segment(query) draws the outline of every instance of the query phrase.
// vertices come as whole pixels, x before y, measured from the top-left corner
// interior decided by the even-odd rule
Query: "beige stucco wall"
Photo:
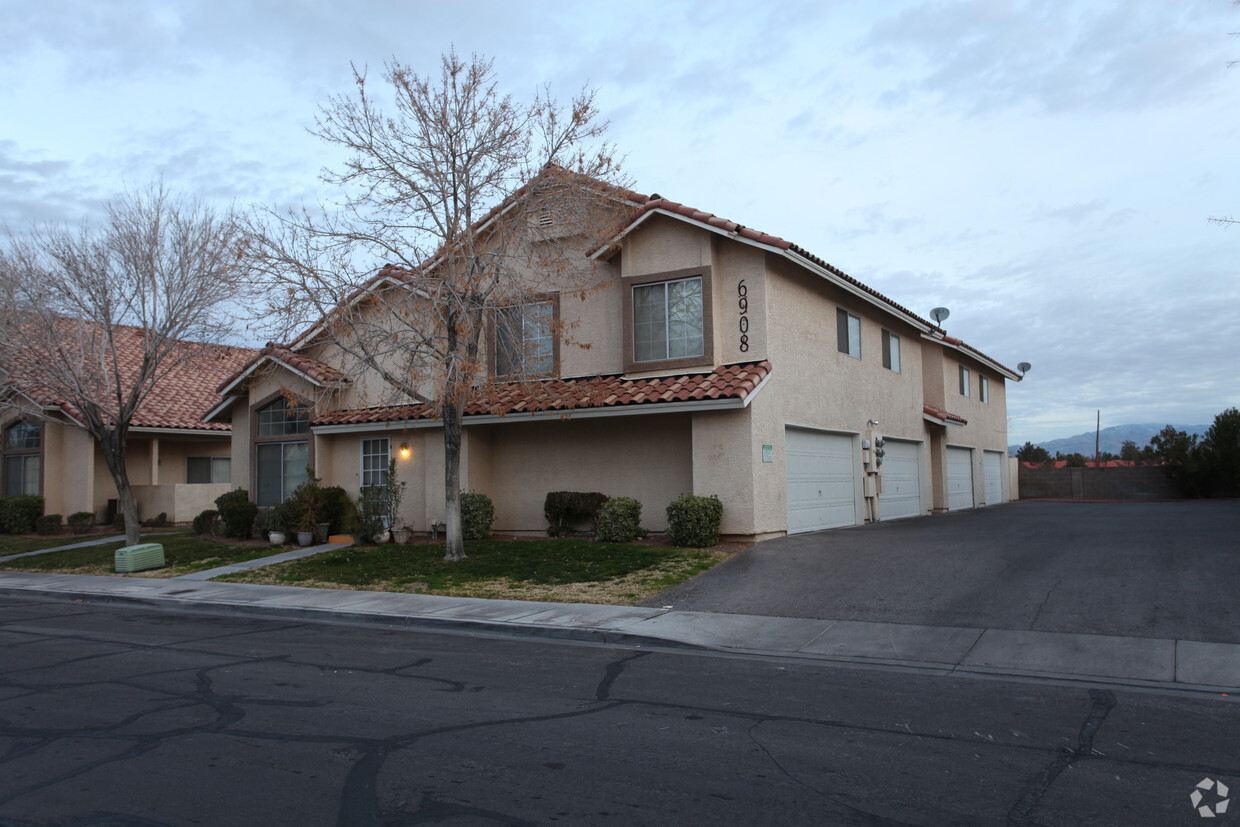
[[[547,493],[554,490],[599,491],[610,496],[630,496],[643,503],[642,522],[646,528],[657,531],[666,529],[666,507],[674,498],[693,489],[692,452],[693,423],[689,415],[648,415],[560,420],[517,421],[466,428],[472,442],[477,432],[489,455],[489,470],[471,462],[466,488],[489,494],[496,506],[496,532],[543,532],[547,528],[542,508]],[[487,479],[488,487],[477,484]]]
[[[940,406],[969,420],[965,426],[948,426],[945,436],[945,445],[972,448],[974,502],[980,505],[985,501],[985,487],[984,450],[999,451],[1006,456],[1007,436],[1006,390],[1004,377],[965,353],[928,341],[923,341],[927,350],[941,352],[941,385],[944,401]],[[960,393],[958,368],[962,365],[970,370],[970,394],[967,398]],[[980,377],[987,377],[989,384],[989,403],[983,403],[980,398]],[[1009,483],[1005,481],[1005,496],[1012,496]]]

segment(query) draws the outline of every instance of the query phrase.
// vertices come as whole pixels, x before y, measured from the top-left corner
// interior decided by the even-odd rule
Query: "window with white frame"
[[[898,336],[886,330],[882,330],[883,366],[888,369],[898,373],[901,371],[900,362],[900,340]]]
[[[32,422],[20,421],[5,430],[0,450],[3,456],[3,496],[39,495],[41,488],[41,425]]]
[[[390,442],[387,437],[362,439],[361,470],[361,487],[387,486],[388,476],[390,460]]]
[[[231,461],[229,457],[213,456],[205,457],[186,457],[186,484],[214,484],[229,483],[231,479]]]
[[[960,394],[966,397],[970,396],[970,370],[963,366],[959,366],[959,382]]]
[[[555,343],[553,326],[555,313],[555,302],[546,301],[505,308],[496,311],[494,344],[495,348],[494,371],[496,376],[546,376],[554,373]]]
[[[988,378],[983,376],[979,376],[979,397],[981,402],[985,404],[989,404],[989,399]]]
[[[861,321],[859,317],[840,308],[837,308],[837,347],[840,352],[857,359],[861,359]]]
[[[704,355],[703,285],[701,276],[669,281],[638,285],[632,287],[633,357],[636,362],[644,362],[699,357]]]

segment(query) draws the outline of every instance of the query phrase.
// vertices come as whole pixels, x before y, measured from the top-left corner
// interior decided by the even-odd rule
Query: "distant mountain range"
[[[1159,433],[1167,424],[1132,424],[1113,426],[1101,430],[1098,435],[1099,441],[1098,446],[1100,451],[1119,455],[1123,442],[1132,441],[1140,448],[1145,447],[1153,436]],[[1092,431],[1069,437],[1034,444],[1044,447],[1053,457],[1058,451],[1064,454],[1079,453],[1091,458],[1095,451],[1095,432]],[[1177,430],[1204,435],[1209,425],[1173,425]],[[1023,445],[1009,445],[1009,456],[1014,456]]]

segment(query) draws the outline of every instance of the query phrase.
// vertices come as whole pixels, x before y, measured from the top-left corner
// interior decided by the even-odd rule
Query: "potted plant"
[[[283,545],[287,539],[283,519],[277,508],[261,508],[255,517],[254,526],[255,530],[261,535],[265,535],[273,546]]]
[[[402,526],[398,527],[393,527],[391,530],[393,541],[398,544],[404,544],[408,543],[412,533],[412,529],[408,526]]]
[[[308,546],[313,542],[316,528],[321,521],[324,502],[322,488],[318,479],[312,475],[294,491],[288,502],[289,510],[297,514],[297,541],[300,546]]]

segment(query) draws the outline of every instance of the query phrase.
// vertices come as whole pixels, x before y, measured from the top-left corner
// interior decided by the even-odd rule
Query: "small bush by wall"
[[[195,534],[203,536],[208,535],[213,536],[217,533],[217,529],[219,518],[219,512],[214,510],[204,510],[192,520],[192,529]]]
[[[489,536],[494,519],[494,504],[486,494],[471,492],[461,494],[460,501],[462,529],[463,538],[467,540],[477,540],[484,539]]]
[[[253,524],[258,512],[258,506],[249,500],[248,490],[238,488],[217,497],[215,501],[225,536],[244,540],[249,538],[253,528]]]
[[[668,527],[666,533],[673,544],[680,547],[697,548],[709,547],[718,543],[723,507],[722,502],[715,496],[707,497],[685,494],[667,506]]]
[[[67,524],[71,532],[75,534],[84,534],[91,530],[96,524],[96,519],[93,512],[82,511],[71,514],[67,520]]]
[[[36,519],[36,532],[41,535],[50,535],[60,533],[62,526],[62,515],[58,514],[50,514],[41,516]]]
[[[12,534],[28,534],[34,531],[37,518],[42,514],[44,505],[44,498],[33,495],[19,495],[10,497],[0,497],[0,531]]]
[[[544,514],[548,522],[548,536],[560,536],[570,529],[572,525],[586,521],[596,523],[598,513],[601,506],[608,501],[607,495],[597,492],[554,491],[547,493],[544,504]]]
[[[627,497],[616,497],[607,501],[599,508],[596,523],[596,537],[599,541],[610,542],[627,543],[644,536],[646,532],[640,525],[642,505],[638,500]]]

